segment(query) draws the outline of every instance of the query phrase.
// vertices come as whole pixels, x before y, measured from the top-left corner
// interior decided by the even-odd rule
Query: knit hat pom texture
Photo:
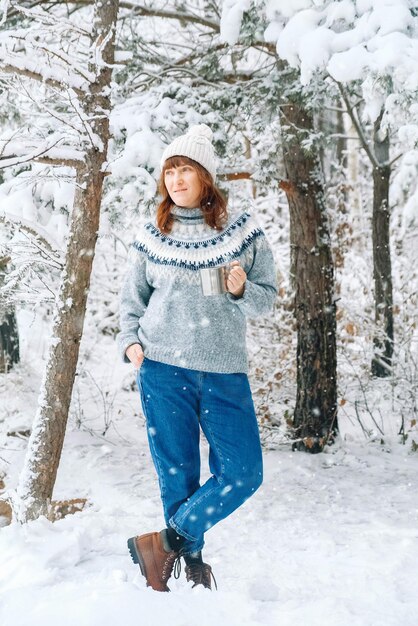
[[[196,136],[196,138],[201,138],[201,140],[206,139],[212,142],[213,134],[211,129],[205,124],[201,124],[199,125],[195,125],[189,128],[186,135]]]

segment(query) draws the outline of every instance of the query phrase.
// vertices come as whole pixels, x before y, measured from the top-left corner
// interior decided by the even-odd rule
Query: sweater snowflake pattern
[[[229,373],[248,372],[246,341],[246,317],[254,318],[271,312],[277,294],[275,269],[272,252],[264,233],[249,212],[229,215],[228,223],[221,232],[206,225],[200,208],[192,209],[173,207],[172,212],[175,219],[170,235],[163,234],[153,222],[143,222],[130,251],[127,270],[120,294],[120,332],[117,339],[122,358],[128,362],[125,352],[130,345],[140,342],[146,358],[177,366],[206,372]],[[236,297],[230,293],[208,296],[202,294],[199,269],[222,265],[238,259],[247,275],[243,297]]]

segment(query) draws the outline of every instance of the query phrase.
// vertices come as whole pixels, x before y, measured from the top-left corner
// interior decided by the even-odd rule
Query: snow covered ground
[[[169,582],[172,593],[163,594],[147,589],[137,567],[130,560],[126,546],[127,537],[164,527],[157,484],[150,458],[137,391],[129,389],[134,378],[129,367],[119,363],[110,338],[86,362],[87,373],[77,384],[72,415],[67,434],[54,497],[60,499],[87,497],[89,505],[84,511],[52,523],[43,518],[23,526],[13,524],[0,529],[0,626],[224,626],[417,626],[418,598],[416,591],[416,565],[418,558],[418,454],[392,440],[367,442],[353,420],[341,422],[342,440],[325,454],[314,456],[292,452],[285,445],[265,452],[265,482],[259,491],[235,514],[209,531],[204,557],[213,567],[219,591],[192,590],[183,577]],[[23,461],[26,438],[7,436],[6,432],[27,429],[33,416],[40,380],[44,350],[40,342],[40,329],[34,323],[24,345],[24,361],[12,374],[0,377],[2,408],[0,416],[0,468],[6,471],[6,487],[14,488]],[[109,427],[104,438],[104,413]],[[100,394],[93,381],[109,393]],[[203,442],[203,455],[207,459],[207,450]]]

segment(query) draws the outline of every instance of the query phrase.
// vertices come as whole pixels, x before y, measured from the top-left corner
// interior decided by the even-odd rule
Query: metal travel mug
[[[229,272],[229,265],[225,265],[212,268],[204,268],[200,269],[200,275],[202,292],[204,296],[218,295],[228,292],[225,283],[226,278]]]

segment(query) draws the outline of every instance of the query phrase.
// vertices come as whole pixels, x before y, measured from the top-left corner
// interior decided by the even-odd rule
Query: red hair
[[[201,192],[199,203],[206,223],[210,226],[221,231],[226,224],[228,217],[226,208],[227,204],[226,200],[214,183],[212,176],[205,168],[195,161],[185,156],[174,156],[167,159],[164,163],[160,178],[158,185],[158,190],[162,197],[162,200],[157,209],[157,224],[159,229],[162,233],[167,234],[171,232],[174,220],[171,210],[175,205],[168,193],[164,180],[165,173],[167,169],[176,168],[186,164],[191,166],[196,170],[201,187]]]

